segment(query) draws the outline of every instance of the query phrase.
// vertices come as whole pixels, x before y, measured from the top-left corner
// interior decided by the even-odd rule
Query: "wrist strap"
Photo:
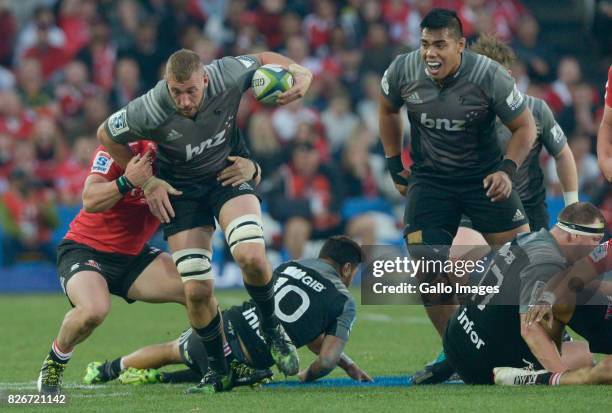
[[[399,185],[407,186],[407,179],[400,175],[398,175],[404,171],[404,167],[402,162],[401,155],[395,155],[397,156],[387,157],[386,159],[386,163],[392,178],[393,182]]]
[[[252,177],[251,176],[251,180],[255,180],[259,175],[260,170],[259,169],[257,162],[253,160],[251,160],[255,168],[255,171]]]
[[[135,188],[133,184],[124,176],[126,175],[122,175],[115,181],[119,191],[122,195],[124,195],[130,191]]]
[[[518,168],[516,163],[512,160],[508,158],[507,158],[502,161],[501,167],[497,170],[505,172],[509,177],[512,181],[514,179],[517,169]]]

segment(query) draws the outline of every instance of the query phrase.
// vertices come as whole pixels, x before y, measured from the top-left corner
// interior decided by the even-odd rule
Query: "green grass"
[[[157,411],[161,412],[320,411],[395,411],[484,412],[505,411],[607,412],[612,402],[610,387],[599,386],[508,388],[493,386],[470,386],[456,385],[420,387],[344,388],[237,389],[233,392],[208,396],[182,394],[187,385],[156,385],[136,387],[112,384],[94,387],[79,385],[85,367],[88,361],[110,359],[129,352],[143,345],[175,339],[187,324],[184,310],[178,305],[127,304],[121,300],[113,298],[111,313],[103,325],[84,343],[78,347],[66,371],[65,388],[68,398],[67,406],[55,408],[48,406],[22,407],[5,405],[8,393],[35,393],[35,383],[41,363],[47,353],[68,305],[62,295],[24,295],[20,296],[0,296],[0,411],[55,411],[88,412],[125,411],[132,413]],[[421,308],[414,306],[361,306],[346,352],[371,375],[408,375],[435,357],[440,348],[440,343]],[[246,295],[241,291],[218,292],[222,307],[239,303]],[[313,357],[306,351],[301,351],[302,366],[311,361]],[[335,370],[331,377],[344,377],[344,372]]]

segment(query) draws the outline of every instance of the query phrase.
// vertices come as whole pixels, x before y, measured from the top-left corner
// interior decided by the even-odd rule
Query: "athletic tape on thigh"
[[[205,249],[193,248],[189,249],[183,249],[172,254],[172,257],[183,282],[191,280],[208,280],[213,279],[211,260],[212,252]]]
[[[255,214],[249,214],[237,218],[230,222],[225,231],[226,235],[226,239],[232,253],[236,245],[240,243],[256,243],[265,244],[264,238],[262,221],[260,216]]]

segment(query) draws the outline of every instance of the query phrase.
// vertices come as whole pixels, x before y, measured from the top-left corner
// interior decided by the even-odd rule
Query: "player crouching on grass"
[[[343,353],[355,316],[356,305],[347,288],[353,279],[362,258],[361,248],[349,237],[335,236],[327,240],[320,251],[319,258],[287,262],[274,270],[276,312],[286,332],[297,347],[306,346],[319,356],[308,368],[301,370],[297,377],[304,382],[315,380],[328,374],[337,366],[343,368],[350,377],[358,381],[371,381],[371,377]],[[187,329],[174,341],[142,348],[128,355],[103,364],[94,361],[99,367],[92,373],[88,372],[84,380],[86,384],[106,382],[118,378],[123,383],[137,384],[154,383],[198,382],[208,369],[208,361],[205,348],[192,329]],[[228,364],[233,365],[238,359],[256,370],[253,375],[260,381],[272,376],[270,368],[274,363],[270,353],[270,346],[263,340],[260,327],[260,316],[253,300],[223,311],[224,331],[233,354]],[[176,372],[163,373],[155,370],[163,366],[183,363],[190,369]],[[200,392],[197,386],[187,392]]]

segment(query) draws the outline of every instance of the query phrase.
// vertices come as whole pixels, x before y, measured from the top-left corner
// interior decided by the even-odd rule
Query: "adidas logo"
[[[251,185],[245,182],[246,183],[242,183],[238,188],[239,191],[246,190],[252,190],[252,189]]]
[[[512,220],[512,222],[516,222],[524,219],[524,216],[522,212],[518,209],[517,209],[515,214]]]
[[[406,102],[411,103],[423,103],[417,91],[415,91],[406,96],[405,98]]]
[[[183,135],[175,130],[173,129],[169,132],[171,133],[168,133],[166,141],[169,142],[174,141],[183,137]]]

